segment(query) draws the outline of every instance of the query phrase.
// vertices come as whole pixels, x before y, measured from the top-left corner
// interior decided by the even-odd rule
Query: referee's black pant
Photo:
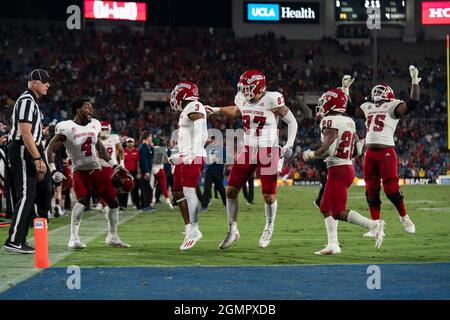
[[[213,182],[220,195],[222,200],[223,205],[226,206],[226,199],[225,190],[223,185],[224,177],[222,170],[205,170],[204,191],[202,205],[203,208],[207,208],[211,198],[211,190]]]
[[[16,196],[11,226],[9,232],[9,238],[6,240],[17,245],[25,243],[28,232],[30,222],[34,208],[37,180],[37,172],[34,160],[24,144],[18,141],[13,141],[8,144],[8,154],[10,166],[12,181]],[[40,154],[43,154],[43,148],[39,147]]]

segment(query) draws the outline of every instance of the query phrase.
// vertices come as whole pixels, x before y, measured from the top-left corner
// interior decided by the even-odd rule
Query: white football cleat
[[[118,236],[114,236],[108,235],[105,241],[106,244],[113,247],[122,248],[127,248],[131,247],[130,245],[122,241]]]
[[[374,238],[375,236],[375,230],[370,230],[362,235],[364,236],[362,237]]]
[[[170,199],[168,198],[165,199],[165,200],[170,209],[170,210],[174,210],[174,208],[172,204]]]
[[[405,217],[399,217],[403,225],[406,232],[411,234],[415,233],[415,226],[411,220],[408,215],[403,216]]]
[[[259,241],[259,246],[262,248],[266,248],[270,243],[272,236],[272,232],[268,229],[264,229]]]
[[[83,249],[87,247],[87,245],[83,243],[78,239],[72,239],[72,237],[69,241],[68,246],[69,249],[74,250],[79,250]]]
[[[180,250],[186,250],[190,249],[195,246],[195,245],[198,241],[202,239],[202,233],[198,230],[194,230],[196,231],[189,231],[183,242],[180,247]]]
[[[332,243],[330,244],[329,244],[323,249],[314,253],[317,255],[336,255],[341,253],[341,250],[338,244]]]
[[[219,246],[220,249],[226,249],[230,247],[234,241],[238,240],[240,239],[240,235],[238,230],[237,229],[234,231],[229,231],[224,239]]]
[[[378,250],[381,246],[385,235],[384,231],[384,227],[385,223],[384,220],[380,220],[378,223],[378,225],[375,232],[375,246]]]

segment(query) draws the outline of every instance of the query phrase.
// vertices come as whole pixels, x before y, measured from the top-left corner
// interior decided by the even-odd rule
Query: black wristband
[[[42,160],[42,157],[40,156],[36,158],[34,158],[35,161]]]

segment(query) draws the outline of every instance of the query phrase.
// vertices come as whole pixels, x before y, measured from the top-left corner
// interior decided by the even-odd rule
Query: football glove
[[[306,161],[311,160],[309,159],[314,159],[315,157],[314,151],[310,150],[307,150],[303,152],[303,160]]]
[[[410,75],[412,80],[412,84],[419,84],[419,83],[421,80],[422,79],[418,77],[418,70],[415,66],[411,65],[409,67]]]
[[[66,180],[66,178],[64,174],[56,170],[53,170],[51,174],[52,174],[52,180],[56,183],[61,183],[65,178]]]
[[[293,151],[293,147],[289,145],[286,145],[281,148],[280,155],[281,158],[288,158],[292,156]]]
[[[356,79],[349,75],[344,75],[342,79],[342,91],[347,95],[349,95],[349,89],[353,82]]]

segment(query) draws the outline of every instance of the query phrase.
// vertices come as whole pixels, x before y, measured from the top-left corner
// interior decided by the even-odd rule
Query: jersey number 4
[[[341,137],[341,140],[336,153],[336,157],[340,158],[341,159],[352,159],[356,140],[356,133],[349,131],[344,131]]]
[[[384,126],[384,122],[386,115],[382,114],[379,114],[375,116],[374,126],[373,127],[373,131],[377,132],[381,132],[383,130]],[[367,127],[369,131],[374,115],[370,115],[367,119]]]
[[[84,152],[85,156],[87,157],[92,156],[92,138],[90,137],[88,137],[85,142],[81,145],[81,151]]]

